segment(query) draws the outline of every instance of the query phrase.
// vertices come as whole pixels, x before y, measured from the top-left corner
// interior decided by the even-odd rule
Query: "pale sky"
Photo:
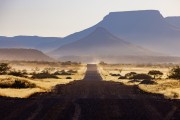
[[[7,36],[26,35],[49,36],[59,37],[63,37],[75,32],[77,32],[89,27],[97,23],[102,20],[104,16],[110,12],[121,11],[143,10],[152,9],[159,10],[163,16],[180,16],[180,0],[0,0],[0,36]]]

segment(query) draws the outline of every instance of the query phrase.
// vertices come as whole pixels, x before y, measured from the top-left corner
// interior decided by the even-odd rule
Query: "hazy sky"
[[[4,36],[27,35],[50,36],[55,36],[62,37],[78,31],[82,30],[91,26],[102,20],[104,16],[108,14],[109,12],[118,11],[140,10],[153,9],[159,10],[163,16],[180,16],[180,0],[0,0],[0,36]]]

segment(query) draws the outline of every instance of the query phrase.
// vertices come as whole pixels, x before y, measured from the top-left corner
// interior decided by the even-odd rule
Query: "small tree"
[[[170,71],[169,76],[169,78],[176,79],[180,79],[180,67],[178,66],[174,68]]]
[[[2,75],[7,74],[7,73],[10,69],[9,65],[6,63],[0,63],[0,75]]]
[[[152,70],[148,72],[148,76],[149,75],[153,76],[154,79],[159,78],[161,78],[163,74],[161,71],[156,70]]]

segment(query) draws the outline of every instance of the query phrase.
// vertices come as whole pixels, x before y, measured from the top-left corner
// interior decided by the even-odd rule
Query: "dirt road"
[[[168,100],[159,95],[146,94],[142,92],[135,86],[131,86],[131,87],[120,84],[121,83],[103,81],[98,72],[96,65],[88,65],[87,73],[84,80],[78,81],[73,82],[66,85],[61,85],[57,86],[55,90],[51,93],[41,94],[35,95],[30,98],[24,99],[0,98],[0,119],[3,120],[179,120],[180,116],[180,101],[176,100]]]

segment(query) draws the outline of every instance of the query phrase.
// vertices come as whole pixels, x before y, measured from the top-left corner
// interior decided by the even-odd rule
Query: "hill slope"
[[[173,25],[180,28],[180,16],[178,17],[179,16],[175,17],[167,17],[165,18],[167,22],[168,22]]]
[[[11,48],[13,49],[3,48],[5,49],[1,48],[0,49],[0,60],[8,60],[10,61],[15,60],[19,61],[17,60],[28,61],[52,61],[54,60],[40,51],[33,49],[19,49]]]
[[[52,52],[52,54],[58,56],[58,55],[63,56],[75,56],[73,55],[80,56],[109,56],[107,55],[122,56],[132,55],[134,56],[155,55],[155,53],[149,51],[141,47],[137,46],[136,46],[117,37],[112,34],[105,29],[103,28],[97,28],[97,29],[87,36],[79,40],[72,43],[67,44]]]

